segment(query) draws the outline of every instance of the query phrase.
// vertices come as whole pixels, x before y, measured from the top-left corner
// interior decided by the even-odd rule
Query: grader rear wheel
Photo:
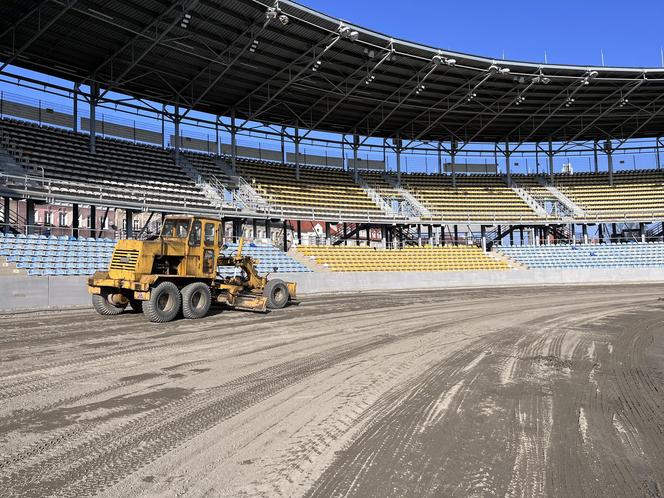
[[[183,316],[188,319],[199,319],[206,316],[210,308],[212,299],[210,289],[208,285],[202,282],[196,282],[185,286],[182,290],[182,306]]]
[[[143,312],[150,322],[161,323],[172,321],[177,316],[180,311],[182,303],[182,296],[177,286],[171,282],[162,282],[152,289],[150,299],[143,302]]]

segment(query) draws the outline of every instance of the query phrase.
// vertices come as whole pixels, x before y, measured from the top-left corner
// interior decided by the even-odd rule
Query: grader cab
[[[222,251],[224,246],[221,222],[214,219],[186,216],[168,216],[164,221],[160,236],[153,240],[120,240],[115,247],[108,271],[95,273],[88,281],[88,287],[95,310],[102,315],[118,315],[129,305],[136,311],[142,311],[151,322],[169,322],[181,313],[185,318],[194,319],[206,316],[213,302],[223,303],[231,307],[264,312],[268,309],[283,308],[296,294],[296,285],[258,275],[256,268],[257,261],[247,256],[242,256],[242,240],[235,256],[223,256]],[[236,276],[221,278],[217,271],[218,266],[231,266],[237,269]]]

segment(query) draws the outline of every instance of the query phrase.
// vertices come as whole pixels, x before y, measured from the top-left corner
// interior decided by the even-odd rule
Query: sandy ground
[[[296,496],[324,497],[341,496],[662,496],[664,492],[664,309],[663,286],[627,286],[436,291],[309,297],[299,305],[265,315],[220,310],[204,320],[155,325],[132,313],[106,319],[87,311],[0,316],[0,496]]]

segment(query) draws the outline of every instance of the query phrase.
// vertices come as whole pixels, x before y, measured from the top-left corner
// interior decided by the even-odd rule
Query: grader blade
[[[234,308],[239,309],[260,312],[267,312],[267,298],[263,296],[241,294],[236,297],[235,301],[232,305]]]

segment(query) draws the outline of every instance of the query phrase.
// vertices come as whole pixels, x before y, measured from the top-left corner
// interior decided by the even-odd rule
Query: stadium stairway
[[[656,243],[639,243],[579,245],[532,246],[502,247],[497,250],[511,260],[532,269],[559,268],[573,269],[588,268],[664,268],[664,243],[654,242]]]

